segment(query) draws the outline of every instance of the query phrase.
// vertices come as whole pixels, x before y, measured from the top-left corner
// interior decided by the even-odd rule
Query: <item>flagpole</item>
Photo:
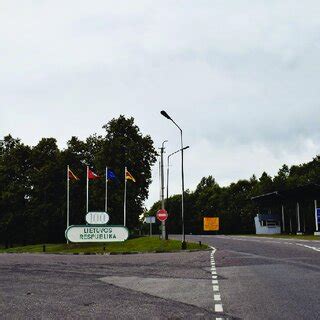
[[[87,184],[86,182],[87,187],[86,194],[86,213],[90,212],[89,211],[88,205],[89,197],[89,166],[87,166],[87,182],[86,180]]]
[[[67,230],[69,226],[69,164],[67,167]],[[67,240],[67,245],[69,242],[67,238]]]
[[[105,212],[107,212],[108,201],[107,197],[108,199],[108,189],[107,191],[108,185],[108,167],[106,167],[106,180],[105,195]]]
[[[127,167],[125,167],[125,182],[124,197],[124,226],[126,226],[126,187],[127,181],[126,177]]]

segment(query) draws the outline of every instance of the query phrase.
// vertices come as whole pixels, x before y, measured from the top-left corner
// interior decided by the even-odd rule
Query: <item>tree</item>
[[[285,164],[284,164],[281,169],[279,169],[278,173],[274,178],[273,180],[274,188],[278,190],[281,190],[286,188],[288,180],[290,173],[289,167]]]
[[[32,220],[33,231],[32,233],[33,241],[38,242],[41,240],[47,242],[51,241],[55,242],[62,241],[64,237],[62,231],[65,225],[64,213],[65,211],[65,170],[61,162],[61,156],[55,138],[42,138],[39,142],[32,150],[31,158],[32,162],[32,169],[30,175],[32,183],[32,187],[28,213]]]
[[[219,197],[221,192],[221,188],[216,182],[214,178],[210,175],[207,177],[203,177],[200,182],[197,186],[194,193],[195,201],[195,208],[193,216],[194,218],[192,222],[196,227],[195,232],[200,233],[203,229],[203,218],[206,217],[218,216],[221,212],[219,204]]]
[[[10,135],[4,137],[4,145],[0,161],[0,239],[7,244],[6,245],[18,242],[25,242],[27,235],[27,207],[30,200],[31,183],[29,174],[31,166],[30,157],[31,151],[29,147],[22,144],[19,139],[15,139]]]
[[[123,202],[124,180],[124,168],[127,167],[129,172],[134,176],[137,182],[127,181],[127,225],[132,228],[137,226],[139,222],[138,218],[140,213],[143,212],[143,203],[148,196],[148,189],[151,182],[151,166],[155,163],[157,154],[153,146],[153,141],[149,135],[143,136],[138,127],[134,123],[134,119],[121,116],[119,118],[113,119],[103,127],[106,131],[106,135],[101,143],[101,149],[97,154],[94,160],[94,164],[99,172],[104,172],[106,164],[109,168],[113,168],[119,180],[109,183],[110,190],[108,199],[109,207],[108,209],[111,215],[111,223],[115,224],[119,224],[123,223]],[[96,199],[104,193],[104,189],[101,184],[97,190]]]
[[[5,137],[0,160],[0,241],[8,243],[47,242],[58,242],[65,241],[64,234],[66,223],[66,198],[67,164],[79,177],[81,181],[70,181],[70,224],[84,224],[86,212],[86,165],[100,175],[100,179],[90,181],[90,210],[104,211],[105,185],[105,167],[113,168],[117,175],[118,179],[109,184],[109,211],[112,224],[123,224],[123,204],[124,170],[125,165],[136,180],[136,184],[128,180],[127,205],[127,224],[130,229],[136,228],[139,224],[139,215],[143,210],[143,203],[148,195],[148,189],[151,182],[151,167],[156,160],[156,152],[153,146],[153,141],[149,135],[143,135],[134,123],[134,119],[122,116],[113,119],[103,127],[106,131],[105,135],[92,135],[83,141],[76,137],[71,137],[65,150],[59,150],[55,138],[43,138],[32,148],[21,143],[19,139],[15,139],[10,136]]]

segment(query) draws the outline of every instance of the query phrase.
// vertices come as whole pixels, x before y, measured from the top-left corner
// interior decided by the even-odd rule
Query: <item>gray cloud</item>
[[[318,85],[320,66],[318,59],[320,52],[320,6],[318,1],[200,1],[129,1],[122,1],[53,1],[9,1],[1,3],[0,20],[1,90],[0,135],[11,133],[22,138],[26,143],[35,144],[42,136],[55,136],[62,147],[72,134],[84,138],[94,132],[102,133],[101,125],[122,113],[134,117],[144,133],[150,133],[158,147],[165,138],[169,140],[168,153],[179,148],[179,136],[176,128],[158,114],[165,107],[185,130],[185,143],[192,147],[186,152],[186,187],[194,188],[203,175],[213,174],[222,185],[237,179],[250,177],[254,172],[259,175],[265,169],[273,175],[283,163],[291,164],[309,160],[319,152],[319,138],[318,121],[320,114]],[[172,192],[180,192],[179,157],[172,160]],[[149,204],[158,198],[157,166],[155,169]]]

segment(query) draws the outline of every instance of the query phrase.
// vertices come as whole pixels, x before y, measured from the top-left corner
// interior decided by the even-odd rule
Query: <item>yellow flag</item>
[[[126,180],[133,180],[131,181],[136,182],[135,178],[130,174],[132,173],[128,173],[130,172],[126,170],[125,177]]]

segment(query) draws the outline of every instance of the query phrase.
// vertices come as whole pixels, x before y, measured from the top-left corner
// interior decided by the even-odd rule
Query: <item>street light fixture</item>
[[[168,205],[169,189],[169,173],[170,161],[170,157],[179,152],[181,152],[181,149],[178,150],[172,153],[167,156],[167,189],[166,202],[166,206]],[[185,150],[189,148],[189,146],[187,146],[182,149]]]
[[[183,158],[184,160],[183,153],[184,149],[183,144],[183,132],[181,128],[179,126],[166,112],[167,111],[162,110],[160,113],[166,118],[174,123],[174,124],[180,131],[181,149],[180,148],[181,154],[181,167],[182,187],[181,211],[182,225],[182,249],[186,249],[185,235],[184,224],[184,163]]]

